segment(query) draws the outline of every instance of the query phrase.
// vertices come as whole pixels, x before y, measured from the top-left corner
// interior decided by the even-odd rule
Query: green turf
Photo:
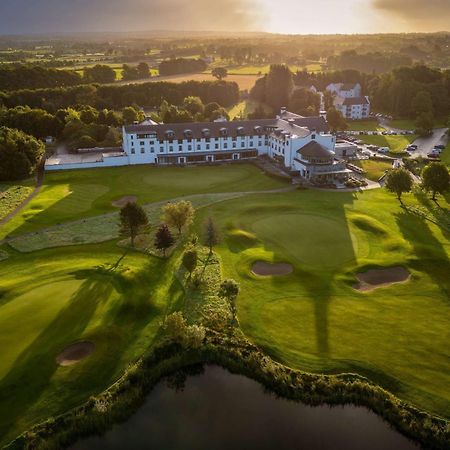
[[[69,255],[64,249],[38,252],[25,256],[14,254],[1,263],[0,322],[0,346],[2,350],[0,361],[0,446],[35,423],[43,420],[51,415],[61,413],[87,399],[90,395],[100,392],[117,379],[129,363],[141,355],[154,340],[168,303],[182,294],[181,288],[173,277],[172,260],[165,261],[135,253],[126,256],[120,269],[109,273],[94,268],[100,264],[112,265],[122,254],[114,243],[72,248]],[[96,345],[93,355],[74,366],[61,367],[56,364],[55,357],[66,345],[81,339],[92,340]]]
[[[403,152],[405,148],[418,137],[415,135],[378,135],[374,136],[370,135],[363,135],[359,137],[367,144],[376,145],[380,147],[389,147],[392,153],[399,153]]]
[[[110,211],[118,211],[111,204],[112,200],[128,195],[134,195],[140,203],[153,202],[191,194],[273,189],[286,186],[284,182],[266,177],[256,166],[249,164],[231,164],[227,166],[198,167],[169,167],[131,166],[115,168],[92,169],[73,171],[50,172],[46,174],[41,193],[26,206],[23,211],[0,229],[0,239],[10,234],[20,234],[59,223],[95,215]]]
[[[34,188],[34,180],[31,179],[20,182],[16,182],[6,183],[0,184],[0,220],[6,216],[16,208],[31,194]]]
[[[375,131],[380,130],[380,131],[384,130],[384,128],[380,126],[376,120],[364,120],[362,121],[349,121],[347,122],[348,126],[348,130],[353,131]]]
[[[441,160],[449,166],[450,166],[450,142],[449,142],[446,147],[444,151],[442,152],[441,156]]]
[[[365,170],[364,176],[373,181],[378,181],[382,175],[384,175],[385,171],[392,168],[392,163],[388,161],[385,161],[370,159],[366,160],[358,160],[352,161],[352,164],[356,165],[360,167]]]
[[[239,281],[242,289],[237,302],[240,324],[246,334],[275,358],[290,366],[312,371],[333,373],[345,371],[353,371],[365,375],[421,408],[450,417],[450,375],[448,371],[450,330],[449,301],[450,244],[443,231],[432,224],[402,211],[397,200],[383,190],[360,193],[330,193],[306,191],[243,198],[212,206],[209,212],[220,224],[224,239],[219,249],[224,266],[224,274]],[[369,266],[396,266],[405,266],[413,274],[410,281],[364,293],[354,290],[355,274]],[[294,273],[287,276],[262,278],[250,274],[251,266],[255,260],[289,262],[295,267]],[[408,204],[418,203],[413,195],[406,195],[404,201]]]
[[[271,108],[265,104],[252,100],[243,100],[243,101],[233,106],[228,109],[228,113],[231,119],[240,118],[247,118],[248,114],[254,112],[257,107],[262,106],[267,114],[271,114]]]

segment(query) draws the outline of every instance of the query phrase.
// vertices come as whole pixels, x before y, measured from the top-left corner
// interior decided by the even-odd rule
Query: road
[[[435,145],[444,144],[442,145],[447,145],[449,138],[447,134],[448,129],[444,128],[440,128],[438,129],[434,129],[432,135],[425,137],[419,137],[413,142],[418,146],[418,150],[413,152],[412,156],[415,157],[421,156],[426,157],[429,152],[433,149]]]

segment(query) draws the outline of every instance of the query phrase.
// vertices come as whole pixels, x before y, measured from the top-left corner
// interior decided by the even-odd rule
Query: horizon
[[[37,0],[30,5],[26,0],[2,0],[2,14],[0,18],[0,35],[5,36],[78,33],[110,33],[115,32],[142,33],[166,30],[172,32],[201,32],[210,33],[235,33],[245,32],[296,35],[349,35],[448,32],[450,20],[450,6],[446,0],[349,0],[337,3],[330,0],[286,0],[281,7],[274,8],[272,0],[223,0],[213,5],[205,0],[190,2],[183,0],[131,0],[124,2],[117,0]],[[217,9],[222,13],[217,15]]]

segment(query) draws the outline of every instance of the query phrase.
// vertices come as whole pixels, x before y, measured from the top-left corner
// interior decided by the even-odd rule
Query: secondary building
[[[370,102],[369,97],[361,95],[361,85],[358,83],[354,84],[350,83],[333,83],[327,86],[326,90],[335,95],[334,101],[333,101],[335,108],[341,112],[344,118],[352,120],[360,120],[369,118],[370,112]]]

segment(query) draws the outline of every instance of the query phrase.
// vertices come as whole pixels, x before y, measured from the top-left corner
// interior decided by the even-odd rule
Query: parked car
[[[437,144],[439,145],[435,145],[434,148],[436,149],[443,150],[445,149],[445,145],[441,144]]]
[[[407,147],[415,150],[417,150],[418,146],[417,144],[411,144]]]
[[[435,146],[433,150],[432,151],[433,153],[442,154],[440,153],[444,150],[441,147]]]
[[[361,153],[363,154],[361,155],[368,156],[370,157],[371,156],[371,152],[367,150],[363,150]]]
[[[380,147],[378,150],[379,153],[385,154],[390,152],[390,148],[388,147]]]
[[[433,150],[427,154],[427,157],[432,158],[437,158],[441,155],[440,154],[438,151],[434,150]]]

